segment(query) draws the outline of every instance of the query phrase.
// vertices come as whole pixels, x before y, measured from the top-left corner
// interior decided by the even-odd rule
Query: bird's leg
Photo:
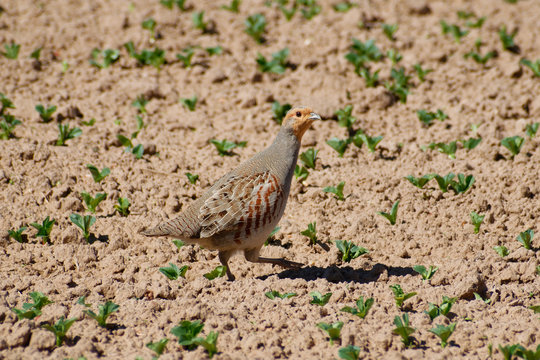
[[[226,267],[227,277],[228,277],[228,281],[234,281],[235,277],[231,272],[228,265],[228,261],[234,251],[219,251],[218,256],[220,261],[222,265]]]
[[[301,263],[291,261],[281,258],[268,258],[260,257],[259,254],[260,248],[253,249],[244,250],[244,255],[247,261],[258,263],[269,263],[274,265],[278,265],[285,268],[290,269],[296,269],[301,267],[304,265]]]

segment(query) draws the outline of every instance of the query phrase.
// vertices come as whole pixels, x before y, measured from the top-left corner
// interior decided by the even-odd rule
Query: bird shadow
[[[345,267],[339,267],[335,265],[327,267],[309,266],[298,269],[291,269],[285,270],[277,274],[278,278],[283,279],[303,279],[307,281],[313,281],[317,279],[325,279],[330,282],[337,283],[349,282],[362,283],[376,282],[383,273],[387,272],[388,276],[399,276],[414,275],[417,273],[410,267],[402,267],[388,266],[378,263],[368,270],[360,269],[355,269],[349,266]],[[276,274],[271,274],[258,277],[258,279],[264,280]]]

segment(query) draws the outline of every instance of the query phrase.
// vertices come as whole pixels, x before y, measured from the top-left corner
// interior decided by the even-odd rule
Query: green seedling
[[[107,166],[100,171],[99,172],[98,168],[91,164],[87,164],[86,166],[89,170],[95,182],[97,183],[101,182],[104,178],[110,174],[110,170]]]
[[[56,340],[56,347],[62,346],[64,340],[69,329],[74,323],[78,318],[73,318],[65,320],[64,316],[61,316],[59,320],[53,325],[49,324],[43,324],[42,327],[47,330],[52,332],[55,336]]]
[[[533,72],[536,77],[540,77],[540,59],[538,59],[534,62],[528,59],[525,59],[525,58],[521,60],[520,63],[526,66]]]
[[[373,298],[369,298],[364,301],[364,297],[362,295],[356,302],[356,308],[351,307],[347,306],[342,308],[341,311],[346,312],[364,319],[370,309],[373,305],[374,304],[374,300]]]
[[[173,7],[173,5],[177,5],[177,6],[181,11],[185,11],[186,10],[185,5],[185,0],[160,0],[160,3],[170,9],[174,8]]]
[[[144,148],[142,144],[138,144],[137,146],[134,146],[131,140],[125,136],[118,133],[117,138],[122,145],[125,146],[125,152],[132,153],[135,157],[137,159],[141,159],[144,153]]]
[[[304,164],[305,167],[311,169],[315,169],[317,157],[317,155],[319,151],[313,148],[310,148],[304,152],[301,153],[299,157],[300,161]]]
[[[81,135],[82,134],[82,130],[80,128],[76,127],[71,128],[70,129],[69,124],[58,124],[59,133],[58,138],[55,144],[57,146],[65,146],[65,142],[70,139],[72,139]]]
[[[245,26],[245,32],[249,35],[258,43],[263,43],[263,35],[265,31],[266,24],[266,20],[264,15],[260,14],[255,14],[248,17],[244,22]]]
[[[188,350],[194,350],[198,346],[197,341],[197,336],[202,330],[204,326],[204,323],[201,323],[198,319],[192,322],[188,320],[183,320],[185,321],[181,321],[179,325],[171,329],[171,333],[177,337],[178,337],[178,343]]]
[[[392,67],[391,72],[391,77],[393,80],[393,82],[386,82],[385,86],[388,91],[398,98],[401,103],[405,103],[409,92],[410,83],[409,85],[410,76],[406,75],[403,67],[398,70]]]
[[[353,43],[350,48],[350,52],[345,55],[346,60],[353,64],[355,68],[355,72],[360,76],[360,69],[365,68],[365,64],[372,61],[377,62],[381,60],[383,56],[381,52],[375,44],[374,40],[368,40],[364,43],[354,38],[352,40]]]
[[[16,241],[20,243],[24,243],[27,242],[26,235],[23,237],[22,233],[28,228],[23,226],[17,230],[8,230],[8,236]]]
[[[344,180],[335,187],[334,186],[330,186],[323,188],[323,192],[330,193],[334,194],[335,199],[343,201],[345,200],[345,195],[344,197],[343,191],[345,184]]]
[[[399,316],[395,316],[394,323],[397,327],[391,331],[395,334],[400,336],[402,341],[404,345],[408,347],[408,346],[412,345],[412,338],[409,336],[414,333],[416,329],[410,326],[409,317],[407,313],[404,313],[401,318]]]
[[[172,241],[175,246],[179,249],[183,246],[185,245],[183,241],[179,239],[173,239]]]
[[[222,54],[223,50],[223,49],[221,46],[217,45],[218,46],[210,47],[205,48],[205,49],[209,56],[220,55]]]
[[[373,87],[377,86],[379,79],[378,75],[380,71],[381,70],[377,70],[372,74],[368,68],[361,68],[359,71],[359,75],[363,78],[364,78],[366,85],[366,87]]]
[[[42,224],[35,223],[31,223],[30,225],[38,230],[36,237],[41,237],[42,239],[42,244],[44,244],[50,242],[50,234],[53,226],[55,222],[55,219],[50,220],[48,215],[43,221]]]
[[[432,143],[426,146],[428,148],[432,150],[436,149],[441,153],[446,154],[451,159],[455,159],[455,153],[457,150],[457,144],[456,140],[451,142],[447,144],[443,143]]]
[[[80,193],[83,200],[87,207],[87,211],[92,212],[90,213],[95,213],[97,207],[102,201],[106,199],[107,195],[106,193],[97,193],[95,198],[93,197],[88,193],[84,191]]]
[[[188,180],[191,184],[195,185],[199,178],[199,175],[195,175],[188,172],[185,173],[185,174],[188,179]]]
[[[351,3],[347,1],[345,2],[339,3],[332,6],[335,11],[338,12],[347,12],[351,9],[356,6],[358,6],[357,4]]]
[[[322,8],[318,5],[316,0],[296,0],[296,4],[302,6],[300,10],[302,14],[305,19],[310,20],[315,16],[319,14]]]
[[[5,140],[14,137],[13,133],[16,126],[22,124],[22,122],[13,116],[9,114],[2,114],[4,115],[0,115],[1,116],[0,125],[0,139]]]
[[[173,263],[169,263],[170,267],[161,267],[160,266],[159,271],[163,274],[170,280],[176,280],[180,277],[185,278],[185,274],[188,269],[188,265],[185,265],[180,268],[178,268],[178,266]]]
[[[19,51],[20,49],[20,45],[12,42],[11,44],[4,44],[5,52],[0,52],[2,55],[9,59],[13,59],[13,60],[18,58]]]
[[[390,41],[395,41],[394,35],[395,33],[398,29],[398,24],[382,24],[381,26],[384,33]]]
[[[336,151],[337,151],[339,155],[337,156],[342,157],[347,148],[349,144],[349,140],[348,139],[342,140],[338,138],[334,137],[330,139],[325,142]]]
[[[169,340],[170,339],[164,338],[157,342],[150,342],[146,344],[146,347],[155,352],[156,355],[151,359],[155,360],[153,359],[158,359],[163,353]]]
[[[504,346],[499,345],[499,349],[503,355],[504,359],[507,360],[512,360],[516,354],[520,345],[519,344],[515,344],[513,345],[507,345],[503,347]]]
[[[67,60],[63,60],[61,64],[62,69],[62,73],[64,74],[68,71],[69,67],[69,64]]]
[[[356,118],[352,116],[353,105],[346,105],[345,108],[337,110],[335,114],[337,117],[339,126],[344,127],[348,129],[352,128],[353,123],[356,121]]]
[[[390,213],[382,212],[377,212],[377,214],[382,216],[385,218],[389,221],[391,225],[395,225],[397,216],[398,208],[400,200],[397,200],[393,205],[391,209]]]
[[[450,181],[450,186],[452,189],[456,194],[463,193],[467,191],[471,188],[475,181],[475,178],[471,175],[466,176],[462,173],[458,174],[458,181]],[[437,181],[437,176],[435,178]]]
[[[274,239],[272,238],[279,232],[280,228],[279,226],[276,226],[268,236],[267,239],[264,244],[266,246],[268,246],[270,241]]]
[[[438,267],[430,266],[427,269],[425,266],[421,265],[415,265],[414,267],[413,265],[413,270],[421,275],[423,280],[430,280],[436,272],[438,269]]]
[[[90,215],[82,216],[83,215],[73,213],[69,217],[72,222],[82,230],[84,238],[85,238],[87,242],[89,240],[90,232],[90,228],[96,221],[96,217]]]
[[[525,140],[524,139],[523,137],[519,136],[513,136],[511,137],[507,137],[501,140],[501,145],[502,145],[508,149],[511,153],[513,159],[520,152]]]
[[[376,147],[383,138],[383,136],[377,136],[371,137],[368,135],[364,133],[360,133],[359,136],[363,143],[365,143],[368,148],[368,151],[372,153],[376,151]]]
[[[114,208],[121,216],[125,216],[124,217],[129,215],[130,211],[129,209],[131,205],[129,199],[120,197],[118,199],[118,204],[114,204]]]
[[[39,62],[40,60],[40,56],[42,48],[43,47],[39,47],[35,49],[34,49],[30,55],[29,58],[32,58]]]
[[[301,235],[303,235],[309,238],[310,240],[310,244],[313,245],[317,243],[317,239],[316,222],[312,222],[314,223],[309,223],[307,229],[301,232]]]
[[[267,60],[262,54],[258,53],[256,61],[259,66],[259,70],[262,72],[269,72],[277,74],[282,74],[285,72],[287,64],[287,58],[289,54],[289,48],[285,48],[272,54],[270,60]]]
[[[292,292],[282,294],[275,290],[273,290],[265,293],[265,296],[270,299],[273,300],[276,298],[283,299],[287,299],[292,297],[297,296],[297,294]]]
[[[536,350],[529,350],[525,348],[521,345],[520,344],[516,344],[517,348],[515,352],[515,355],[526,360],[536,360],[540,359],[540,343],[536,348]],[[499,349],[501,349],[501,346],[499,346]],[[511,360],[511,357],[507,358]]]
[[[107,323],[106,321],[108,317],[119,309],[119,305],[116,304],[108,300],[105,304],[98,306],[98,315],[91,310],[84,310],[84,313],[97,321],[99,326],[103,327],[107,327]]]
[[[146,99],[144,95],[140,94],[142,95],[138,95],[131,105],[137,109],[138,113],[143,114],[147,114],[146,105],[148,104],[149,100]]]
[[[517,29],[515,30],[511,33],[507,33],[506,30],[506,26],[504,25],[499,29],[498,33],[504,50],[506,50],[514,53],[518,53],[520,52],[519,47],[515,44],[514,39],[514,38],[517,33]]]
[[[466,140],[460,140],[460,141],[465,149],[470,150],[471,150],[478,146],[479,144],[482,140],[482,138],[470,138]]]
[[[406,179],[412,184],[417,187],[421,189],[425,186],[426,183],[433,179],[435,175],[433,174],[427,174],[417,178],[411,175],[406,176],[405,179]]]
[[[339,240],[335,241],[336,246],[342,255],[341,257],[342,261],[349,263],[351,261],[356,258],[369,252],[366,248],[358,246],[351,242],[347,241]]]
[[[442,33],[446,35],[447,34],[451,34],[454,39],[456,43],[460,43],[462,38],[468,34],[470,32],[467,30],[461,30],[460,27],[454,24],[449,24],[447,23],[443,20],[441,20],[440,23],[442,29]]]
[[[332,295],[330,292],[325,294],[324,295],[317,291],[314,291],[309,294],[312,298],[312,299],[309,304],[314,304],[316,305],[323,306],[327,304],[329,300]]]
[[[148,18],[143,21],[141,25],[143,29],[145,29],[149,31],[151,36],[151,40],[155,40],[155,28],[157,24],[155,20],[152,18]]]
[[[136,122],[137,130],[131,134],[131,138],[134,139],[137,137],[140,132],[145,126],[142,116],[138,114],[137,116],[136,114]]]
[[[447,116],[441,109],[439,109],[435,112],[431,112],[424,110],[419,110],[417,111],[417,115],[419,119],[423,124],[428,126],[432,124],[433,120],[437,119],[441,121],[443,121],[448,118],[448,114]]]
[[[280,125],[282,124],[283,119],[287,113],[292,107],[291,105],[287,103],[281,104],[277,101],[273,101],[271,108],[273,115],[274,120]]]
[[[324,331],[328,334],[330,340],[330,344],[333,345],[335,340],[336,341],[340,341],[340,333],[343,326],[343,322],[342,323],[341,321],[330,324],[323,322],[317,323],[317,327]]]
[[[205,34],[208,30],[208,23],[204,21],[204,11],[199,11],[201,12],[193,12],[192,16],[192,20],[194,28],[201,30]]]
[[[497,53],[494,51],[487,52],[485,55],[481,55],[480,53],[473,51],[466,53],[464,56],[465,59],[471,58],[476,62],[480,64],[485,65],[487,62],[489,60],[496,57]]]
[[[194,95],[190,98],[180,98],[180,103],[185,107],[191,111],[195,111],[196,106],[197,102],[198,99],[196,95]]]
[[[450,173],[445,176],[444,177],[437,174],[432,174],[433,178],[436,180],[439,187],[442,192],[445,193],[447,192],[452,182],[452,180],[455,176],[455,174],[451,173]]]
[[[191,61],[194,54],[195,53],[192,47],[188,47],[184,49],[181,52],[176,54],[176,58],[180,60],[185,68],[190,68],[191,66]]]
[[[223,277],[226,273],[227,272],[227,268],[226,266],[222,266],[220,265],[210,272],[203,275],[203,276],[209,280],[213,280],[219,277]]]
[[[485,217],[485,215],[481,215],[477,213],[474,211],[473,210],[470,214],[470,218],[472,223],[474,226],[474,233],[478,235],[479,231],[481,224],[482,224]]]
[[[509,255],[509,250],[503,245],[499,246],[494,246],[493,248],[497,253],[498,255],[502,257],[507,257],[505,256]]]
[[[304,166],[296,165],[295,167],[294,174],[295,178],[300,182],[302,182],[306,180],[309,175],[309,171]]]
[[[351,345],[347,346],[339,349],[338,354],[341,359],[346,360],[359,360],[359,359],[361,348],[357,346]]]
[[[481,28],[487,18],[484,15],[483,17],[477,18],[476,21],[468,21],[464,24],[469,28]]]
[[[531,229],[529,229],[525,231],[520,233],[517,237],[518,242],[522,244],[524,248],[528,250],[532,250],[532,246],[531,243],[534,236],[534,231]]]
[[[235,13],[239,13],[239,9],[241,2],[241,0],[231,0],[231,2],[229,6],[225,5],[221,6],[222,9]]]
[[[43,122],[47,123],[51,121],[52,120],[51,118],[53,114],[57,109],[57,107],[53,105],[50,106],[46,108],[41,104],[35,105],[35,109],[39,114]]]
[[[529,306],[528,308],[532,310],[534,310],[532,311],[536,314],[540,313],[540,305],[536,305],[534,306]]]
[[[215,146],[220,156],[232,156],[236,154],[232,151],[232,150],[236,148],[242,148],[246,147],[247,143],[246,141],[236,142],[232,142],[224,139],[222,140],[211,139],[210,142],[211,143]]]
[[[416,292],[406,293],[405,294],[403,290],[399,284],[389,286],[394,294],[395,303],[398,308],[402,308],[403,304],[407,299],[411,298],[417,294]]]
[[[423,311],[430,317],[431,321],[432,321],[437,317],[441,315],[446,316],[448,316],[453,305],[457,300],[457,298],[450,298],[446,296],[441,297],[443,298],[442,302],[440,306],[436,304],[430,303],[429,302],[429,307],[427,311]]]
[[[86,308],[91,307],[91,304],[87,304],[86,301],[86,296],[80,296],[78,300],[77,299],[77,304],[84,306]]]
[[[102,51],[96,48],[94,48],[91,53],[91,58],[89,61],[89,63],[99,69],[107,68],[111,65],[119,60],[120,54],[119,50],[113,49],[107,49]]]
[[[288,9],[284,6],[285,5],[280,3],[279,6],[279,7],[281,11],[285,17],[287,21],[290,21],[294,15],[296,13],[297,9],[296,3],[293,3],[292,7],[289,9]]]
[[[201,346],[204,347],[208,354],[209,358],[211,358],[218,352],[217,347],[218,332],[214,332],[212,331],[205,337],[207,338],[196,338],[195,340],[196,344]]]
[[[451,336],[455,329],[456,325],[456,323],[452,323],[447,326],[441,325],[437,325],[436,327],[429,330],[431,332],[440,338],[441,342],[441,346],[442,348],[446,347],[449,337]]]
[[[395,49],[392,49],[388,50],[386,55],[388,59],[390,59],[393,65],[395,65],[400,62],[403,58],[401,54],[396,50]]]
[[[130,41],[124,45],[128,53],[132,58],[136,59],[140,66],[150,65],[155,67],[159,71],[161,67],[165,62],[165,51],[161,49],[156,47],[153,51],[147,50],[143,50],[139,53],[137,53],[132,42]]]
[[[43,293],[39,292],[31,292],[29,295],[33,302],[34,303],[23,303],[22,309],[10,308],[18,316],[18,320],[25,319],[33,319],[42,314],[41,309],[45,306],[52,303]]]
[[[418,63],[413,66],[420,81],[423,82],[425,81],[425,76],[429,73],[433,71],[433,69],[423,69],[421,65],[421,64]]]
[[[537,133],[540,126],[540,122],[536,122],[536,123],[526,125],[525,131],[528,137],[531,139],[535,137]]]

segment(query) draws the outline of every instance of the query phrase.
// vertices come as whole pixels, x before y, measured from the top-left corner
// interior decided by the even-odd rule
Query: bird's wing
[[[261,173],[245,176],[236,175],[232,176],[218,188],[214,192],[204,203],[199,212],[199,218],[201,225],[200,238],[210,237],[222,231],[235,232],[235,238],[248,237],[257,229],[270,223],[277,214],[283,204],[283,191],[276,176],[267,171]]]

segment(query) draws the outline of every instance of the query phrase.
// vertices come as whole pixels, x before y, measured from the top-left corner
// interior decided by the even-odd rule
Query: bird
[[[291,109],[285,115],[278,133],[272,144],[220,178],[201,196],[189,205],[187,209],[174,218],[149,229],[143,229],[140,233],[146,236],[169,236],[177,238],[189,244],[198,244],[207,249],[218,251],[218,258],[224,267],[229,281],[234,281],[235,277],[228,266],[229,259],[234,253],[243,251],[246,260],[255,263],[269,263],[289,269],[300,269],[303,264],[280,258],[266,258],[259,255],[260,251],[268,236],[279,222],[285,209],[303,135],[314,122],[322,118],[309,107],[299,106]]]

